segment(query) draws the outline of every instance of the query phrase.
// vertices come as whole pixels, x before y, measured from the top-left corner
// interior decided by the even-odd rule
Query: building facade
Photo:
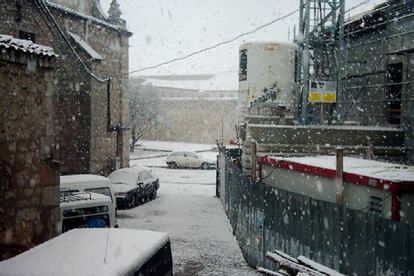
[[[160,108],[158,124],[144,139],[198,143],[216,144],[216,141],[227,143],[237,140],[237,135],[235,129],[237,122],[237,116],[236,112],[237,102],[237,91],[225,90],[221,91],[217,90],[201,91],[194,89],[188,89],[168,87],[152,87],[153,93],[156,94],[159,100]]]
[[[112,2],[108,18],[103,14],[98,1],[60,1],[26,0],[2,1],[0,12],[2,20],[0,27],[0,102],[2,113],[0,142],[0,174],[1,178],[0,193],[0,257],[5,258],[42,242],[56,235],[59,221],[59,176],[63,174],[90,173],[106,175],[118,167],[129,166],[129,131],[126,125],[128,118],[127,76],[128,66],[128,39],[132,34],[126,30],[125,23],[120,17],[119,6],[116,1]]]
[[[27,38],[46,45],[51,45],[61,57],[56,64],[57,70],[55,75],[56,91],[58,98],[57,105],[55,109],[58,127],[56,132],[58,150],[55,151],[55,156],[61,163],[61,174],[86,173],[108,174],[115,168],[128,165],[128,141],[129,133],[125,126],[128,118],[126,89],[127,79],[123,74],[128,73],[128,39],[132,34],[125,29],[125,22],[118,17],[104,18],[100,8],[99,1],[80,1],[84,14],[63,5],[76,8],[75,1],[56,1],[57,3],[38,1],[12,1],[0,12],[3,18],[10,18],[0,28],[0,33],[13,35],[14,37]],[[44,28],[38,28],[39,21],[45,24]]]
[[[413,37],[414,3],[410,1],[398,0],[388,0],[381,3],[369,11],[351,17],[345,23],[345,76],[343,81],[344,85],[341,91],[337,91],[337,102],[335,108],[327,107],[321,108],[321,104],[312,104],[311,116],[314,123],[325,123],[318,121],[320,117],[329,117],[326,113],[333,112],[338,124],[349,124],[363,126],[377,126],[401,129],[405,132],[405,146],[408,160],[411,164],[414,159],[413,117],[414,115],[412,94],[413,90],[414,62],[414,42]],[[332,74],[327,68],[327,60],[335,60],[332,51],[322,48],[315,52],[314,78],[325,81],[326,73]]]
[[[57,225],[59,221],[59,166],[51,153],[56,144],[55,133],[56,135],[54,108],[56,99],[54,78],[56,71],[56,62],[57,56],[52,48],[32,43],[28,40],[17,39],[11,36],[0,34],[0,107],[1,111],[0,130],[0,200],[0,260],[16,254],[50,238],[57,234]]]

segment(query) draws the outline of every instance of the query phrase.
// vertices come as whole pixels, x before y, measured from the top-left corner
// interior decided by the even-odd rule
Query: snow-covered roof
[[[20,275],[18,276],[39,275],[73,275],[84,276],[95,275],[131,275],[144,264],[169,241],[168,235],[164,233],[149,231],[126,229],[118,229],[111,228],[107,229],[74,229],[6,261],[0,262],[0,274],[3,276]]]
[[[86,20],[96,23],[114,30],[121,31],[123,30],[122,26],[119,26],[111,24],[103,20],[101,20],[92,16],[86,15],[81,13],[77,11],[61,5],[48,1],[46,1],[48,6],[55,9],[62,11],[66,13],[71,14]]]
[[[387,6],[382,4],[389,2],[387,1],[389,0],[378,0],[371,2],[367,2],[360,5],[355,9],[348,12],[347,15],[348,17],[345,22],[346,24],[350,24],[363,18],[363,17],[372,13],[375,11],[386,8]]]
[[[31,42],[33,41],[22,39],[18,39],[13,37],[13,36],[2,34],[0,34],[0,48],[4,48],[9,49],[9,48],[26,53],[34,54],[37,55],[53,57],[57,57],[58,56],[51,47],[38,44]]]
[[[195,79],[190,78],[188,79],[179,78],[177,79],[167,79],[157,78],[153,76],[147,76],[149,77],[141,76],[137,78],[144,80],[143,85],[151,85],[157,87],[177,88],[182,89],[186,89],[200,91],[238,91],[238,77],[237,73],[232,73],[226,72],[213,75],[206,74],[207,78]]]
[[[364,159],[349,157],[344,157],[344,172],[367,177],[395,182],[414,182],[414,166],[410,166],[399,164]],[[326,169],[336,170],[336,156],[310,156],[308,157],[291,157],[287,158],[279,157],[274,157],[275,159],[280,160]]]
[[[97,60],[103,60],[104,58],[97,52],[84,40],[77,34],[74,33],[70,31],[68,31],[68,33],[80,47],[84,49],[92,59]]]
[[[60,200],[60,204],[61,208],[65,208],[67,206],[81,205],[85,205],[85,203],[90,204],[105,204],[112,203],[112,201],[110,197],[102,194],[90,192],[71,192],[66,194],[61,192]]]

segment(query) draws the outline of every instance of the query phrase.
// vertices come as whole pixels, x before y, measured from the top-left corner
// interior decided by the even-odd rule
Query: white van
[[[115,204],[115,197],[111,187],[111,183],[109,179],[103,176],[98,175],[86,174],[78,174],[76,175],[66,175],[60,177],[60,190],[70,190],[76,192],[91,192],[103,194],[110,197]]]
[[[66,175],[60,177],[60,191],[83,192],[90,192],[102,194],[108,196],[111,200],[113,204],[112,208],[112,212],[116,215],[116,200],[112,186],[111,181],[107,178],[103,176],[98,175],[86,174],[79,174],[75,175]],[[116,226],[116,220],[115,223]]]
[[[172,276],[172,257],[169,236],[165,233],[128,229],[110,229],[74,229],[29,250],[13,258],[0,262],[0,272],[1,276],[57,275],[73,275],[82,276],[99,275],[114,276],[127,275],[158,276]]]
[[[60,226],[61,234],[75,228],[102,228],[117,227],[115,213],[114,205],[110,197],[101,194],[88,192],[61,191],[60,198],[60,213],[61,221]]]

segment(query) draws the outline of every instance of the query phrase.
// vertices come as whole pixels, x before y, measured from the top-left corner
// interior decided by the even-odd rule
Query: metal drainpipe
[[[111,120],[111,83],[112,79],[110,76],[107,81],[107,131],[109,135],[112,131]]]

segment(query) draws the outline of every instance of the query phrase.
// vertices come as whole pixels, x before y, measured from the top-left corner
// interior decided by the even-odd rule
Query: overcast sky
[[[122,16],[127,22],[128,29],[134,33],[130,40],[130,70],[139,69],[173,59],[229,39],[297,9],[299,5],[299,0],[162,0],[119,0],[122,12]],[[161,74],[186,74],[217,73],[224,74],[230,72],[236,73],[238,65],[238,47],[243,41],[270,40],[288,41],[289,28],[292,36],[293,28],[299,19],[296,15],[274,24],[235,42],[207,52],[184,61],[180,61],[160,68],[139,73],[140,75]],[[361,0],[347,0],[346,4],[348,8],[365,1]],[[101,0],[103,8],[107,12],[111,0]],[[374,2],[378,0],[370,0]]]

